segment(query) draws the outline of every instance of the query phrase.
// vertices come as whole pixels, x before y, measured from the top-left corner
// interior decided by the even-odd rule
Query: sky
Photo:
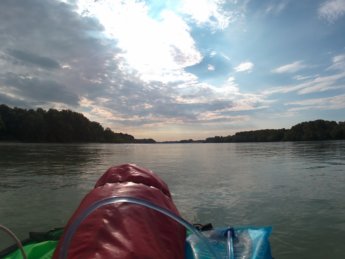
[[[345,121],[345,0],[164,0],[136,0],[0,0],[0,104],[22,108],[69,109],[83,114],[92,121],[96,121],[116,132],[124,132],[139,138],[152,138],[159,141],[190,139],[204,139],[208,137],[231,135],[240,131],[273,128],[289,128],[297,123],[319,119]]]

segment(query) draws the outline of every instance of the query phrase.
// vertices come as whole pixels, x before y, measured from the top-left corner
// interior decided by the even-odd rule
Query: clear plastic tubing
[[[60,254],[60,259],[67,259],[68,249],[73,236],[80,225],[92,212],[99,208],[103,206],[112,204],[117,203],[130,203],[140,205],[152,209],[161,213],[169,217],[179,223],[192,232],[203,242],[205,246],[212,256],[216,259],[220,258],[216,252],[212,248],[206,238],[191,224],[187,221],[171,212],[152,203],[148,201],[136,198],[130,197],[118,197],[114,196],[116,197],[111,197],[100,200],[94,203],[86,209],[83,212],[72,224],[67,230],[66,234],[61,247]]]
[[[231,230],[230,227],[227,231],[227,248],[228,258],[230,259],[234,258],[234,254],[233,243]]]

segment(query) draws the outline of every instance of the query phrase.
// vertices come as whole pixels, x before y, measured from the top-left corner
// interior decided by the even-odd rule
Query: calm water
[[[132,163],[151,169],[166,181],[173,195],[174,200],[182,215],[191,222],[206,223],[211,222],[215,225],[273,225],[273,234],[271,238],[272,249],[276,259],[293,258],[333,258],[345,259],[345,141],[333,142],[210,144],[177,144],[131,145],[94,144],[86,145],[16,144],[0,144],[0,223],[9,227],[23,239],[29,231],[44,231],[54,227],[63,226],[83,197],[92,187],[98,177],[110,166],[125,163]],[[8,243],[9,239],[0,233],[0,246]]]

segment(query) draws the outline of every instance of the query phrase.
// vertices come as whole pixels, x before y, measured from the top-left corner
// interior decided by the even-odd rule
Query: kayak
[[[181,217],[174,203],[168,187],[164,181],[151,171],[132,164],[125,164],[109,168],[96,183],[94,188],[86,195],[64,228],[51,230],[45,233],[30,233],[29,238],[23,241],[23,250],[14,245],[0,252],[0,258],[13,259],[23,258],[23,251],[28,259],[47,258],[59,259],[66,258],[166,258],[197,259],[221,259],[226,258],[233,259],[237,258],[248,259],[272,259],[269,238],[272,231],[271,227],[240,227],[228,226],[215,228],[211,225],[193,225]]]

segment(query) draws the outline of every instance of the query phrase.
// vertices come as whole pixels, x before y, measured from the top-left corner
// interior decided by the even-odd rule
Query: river
[[[205,223],[212,222],[214,226],[235,225],[268,225],[273,227],[271,242],[273,255],[278,259],[299,258],[304,259],[345,258],[345,141],[325,141],[319,142],[240,143],[218,144],[133,144],[126,145],[108,144],[27,144],[0,143],[0,223],[10,228],[21,238],[26,238],[29,231],[43,231],[64,225],[83,197],[93,186],[95,182],[105,170],[111,166],[126,163],[133,163],[152,170],[168,184],[173,195],[174,201],[184,218],[194,223]],[[0,246],[9,243],[4,234],[0,233]]]

